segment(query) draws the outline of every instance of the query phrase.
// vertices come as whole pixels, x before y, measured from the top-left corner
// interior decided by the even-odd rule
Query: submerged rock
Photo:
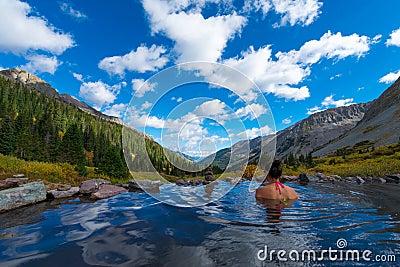
[[[309,180],[306,174],[305,173],[301,173],[298,178],[299,184],[302,185],[307,185],[309,182]]]
[[[46,200],[46,192],[45,187],[43,182],[33,182],[22,185],[18,187],[8,189],[0,191],[0,212],[1,212],[32,204],[42,201]]]
[[[124,188],[119,186],[108,184],[102,184],[97,192],[93,193],[91,196],[96,199],[103,199],[107,198],[123,193],[127,192],[127,189]]]
[[[50,199],[57,199],[71,197],[79,193],[79,187],[70,187],[70,189],[66,190],[52,190],[48,191],[47,196]]]
[[[106,184],[110,184],[110,182],[106,180],[102,179],[90,179],[92,180],[88,180],[81,183],[79,192],[83,194],[90,194],[94,193],[99,190],[101,185]]]

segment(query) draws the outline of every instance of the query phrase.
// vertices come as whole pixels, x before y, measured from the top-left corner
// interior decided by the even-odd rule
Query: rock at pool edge
[[[46,200],[46,192],[45,187],[43,182],[33,182],[22,185],[18,187],[8,189],[0,191],[0,212],[8,211],[13,209],[42,201]]]

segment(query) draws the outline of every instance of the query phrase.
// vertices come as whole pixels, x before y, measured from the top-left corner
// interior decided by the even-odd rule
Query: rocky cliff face
[[[60,100],[66,103],[71,104],[75,106],[83,111],[101,118],[103,119],[125,125],[119,118],[111,116],[106,115],[98,111],[87,104],[81,101],[70,95],[66,94],[59,94],[56,89],[52,88],[49,84],[32,74],[18,68],[14,68],[12,69],[4,70],[0,71],[0,74],[7,78],[15,81],[20,82],[46,94],[49,97],[55,98]]]
[[[344,134],[351,129],[356,126],[359,121],[363,118],[365,113],[370,105],[370,103],[362,104],[358,104],[330,109],[314,114],[307,118],[279,132],[277,136],[277,146],[276,153],[277,157],[284,158],[290,153],[292,153],[297,156],[306,154],[326,144],[331,140],[335,139]]]
[[[4,70],[0,71],[1,75],[2,75],[12,80],[23,83],[23,84],[28,85],[40,91],[45,93],[48,97],[58,98],[59,100],[59,96],[58,92],[47,83],[36,76],[24,70],[22,70],[18,68],[16,68],[12,69]]]
[[[312,155],[319,156],[325,156],[341,148],[354,146],[357,143],[364,141],[370,141],[376,146],[388,145],[399,142],[400,134],[400,78],[395,83],[382,93],[380,97],[372,102],[361,121],[354,127],[338,138],[332,141],[328,144],[315,151]]]
[[[362,104],[356,104],[349,106],[334,108],[319,112],[285,129],[280,131],[275,135],[254,138],[248,141],[241,141],[237,143],[230,148],[226,148],[221,150],[216,153],[214,163],[223,169],[226,166],[229,160],[231,153],[237,157],[232,161],[237,163],[234,169],[245,163],[245,155],[242,155],[242,151],[247,151],[247,146],[249,146],[249,162],[259,161],[261,147],[263,147],[263,155],[268,154],[273,149],[276,143],[276,152],[275,157],[284,159],[291,153],[297,156],[306,154],[325,145],[331,140],[338,138],[357,125],[364,115],[371,103]],[[201,161],[201,163],[209,161],[214,155],[212,155]]]

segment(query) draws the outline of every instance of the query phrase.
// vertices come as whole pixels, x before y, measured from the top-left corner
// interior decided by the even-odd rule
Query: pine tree
[[[67,162],[73,165],[86,164],[86,157],[84,151],[83,141],[83,137],[82,132],[78,125],[74,123],[67,130],[61,142],[59,149],[59,160],[62,162]]]
[[[119,151],[116,147],[112,145],[107,150],[105,154],[99,163],[97,170],[98,173],[101,173],[113,178],[123,178],[127,176],[127,170],[125,165],[123,161],[122,160],[121,155]]]
[[[15,149],[16,145],[15,128],[14,121],[9,117],[5,117],[2,123],[0,130],[0,153],[4,154],[5,155],[10,155]]]
[[[304,155],[301,154],[299,157],[298,161],[302,164],[305,163],[305,159]]]
[[[315,166],[313,159],[312,154],[311,152],[307,154],[306,159],[306,164],[308,168],[314,167],[314,164]]]
[[[294,153],[289,153],[289,154],[286,160],[286,164],[289,166],[295,166],[296,164],[296,160],[293,154]]]

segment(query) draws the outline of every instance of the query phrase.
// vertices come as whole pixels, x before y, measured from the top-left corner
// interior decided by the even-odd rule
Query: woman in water
[[[292,205],[298,197],[298,196],[294,189],[288,186],[284,186],[279,180],[282,174],[282,164],[279,159],[275,159],[272,164],[271,168],[266,178],[268,185],[262,187],[256,190],[256,198],[258,203],[264,205],[266,209],[267,213],[267,221],[273,223],[280,222],[281,213],[282,209]]]
[[[279,180],[282,174],[282,163],[280,159],[275,159],[272,164],[271,169],[270,169],[266,178],[269,184],[260,188],[256,190],[256,198],[258,199],[279,200],[285,202],[288,200],[294,200],[298,199],[298,196],[294,189],[288,186],[284,186]]]

